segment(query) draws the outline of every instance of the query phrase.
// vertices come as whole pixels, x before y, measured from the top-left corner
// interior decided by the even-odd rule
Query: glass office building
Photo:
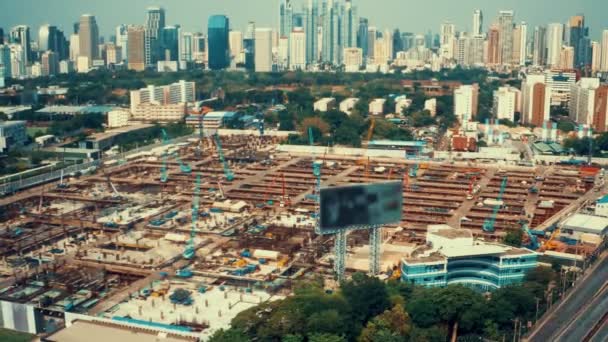
[[[209,49],[208,56],[208,60],[209,68],[213,70],[218,70],[226,68],[230,65],[229,36],[229,18],[223,15],[214,15],[209,18],[208,25],[208,45]]]

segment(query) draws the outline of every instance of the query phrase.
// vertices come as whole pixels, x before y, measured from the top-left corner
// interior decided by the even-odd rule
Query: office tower
[[[391,57],[393,60],[396,56],[396,53],[404,50],[403,42],[401,34],[399,30],[400,29],[395,29],[392,36],[393,38],[393,43],[392,41],[393,47],[393,54]]]
[[[485,39],[483,35],[478,35],[470,38],[469,59],[469,64],[477,66],[483,66],[485,62],[484,59],[484,51]]]
[[[601,65],[601,54],[602,52],[600,43],[593,41],[591,43],[591,71],[595,73],[596,72],[600,71]]]
[[[180,36],[179,53],[180,55],[179,60],[185,62],[192,62],[193,58],[193,34],[189,32],[183,32]]]
[[[7,78],[11,77],[11,50],[8,44],[3,44],[1,45],[0,46],[0,77],[4,77]]]
[[[483,30],[483,15],[481,10],[479,9],[478,9],[474,11],[473,16],[473,20],[472,35],[474,36],[478,36],[482,34]]]
[[[492,25],[488,31],[487,46],[487,57],[486,64],[491,65],[497,65],[501,64],[501,57],[500,36],[500,32],[498,26]]]
[[[513,35],[514,13],[513,11],[499,11],[498,23],[499,33],[499,44],[501,52],[500,57],[501,62],[503,65],[512,63],[513,47]]]
[[[70,36],[69,45],[69,59],[73,61],[76,61],[79,55],[79,35],[77,34],[73,34]]]
[[[41,76],[50,76],[57,75],[58,73],[59,62],[57,53],[49,50],[42,54],[41,59]]]
[[[4,32],[3,28],[0,27],[0,45],[3,45],[5,41],[4,38]]]
[[[145,33],[145,63],[147,67],[151,67],[157,64],[155,63],[162,58],[161,53],[161,43],[160,45],[162,29],[165,27],[165,9],[158,7],[149,7],[146,12]]]
[[[115,30],[116,38],[116,46],[121,48],[121,51],[122,59],[125,60],[128,58],[128,29],[127,25],[120,24],[122,25],[117,26]]]
[[[51,25],[44,25],[39,28],[38,43],[38,51],[43,52],[48,50],[52,51],[56,53],[59,59],[64,59],[68,57],[68,45],[65,39],[65,37],[62,31]]]
[[[588,125],[592,124],[594,110],[596,106],[595,101],[596,91],[600,86],[600,78],[581,78],[579,81],[572,85],[570,89],[569,116],[570,118],[579,124]]]
[[[455,25],[449,22],[446,22],[441,25],[440,30],[440,56],[444,58],[449,60],[454,58],[455,34]]]
[[[363,56],[363,58],[367,58],[368,54],[368,32],[369,26],[368,19],[364,18],[360,18],[359,20],[359,24],[357,38],[357,47],[361,48]]]
[[[128,26],[128,55],[127,59],[128,61],[128,69],[137,71],[141,71],[145,70],[146,66],[145,53],[145,42],[146,28],[143,26]]]
[[[240,31],[229,31],[229,42],[231,59],[233,59],[237,64],[244,63],[243,44],[243,33]]]
[[[560,54],[560,62],[558,66],[559,69],[564,70],[572,70],[575,66],[575,48],[571,46],[562,46],[562,48]]]
[[[521,94],[520,90],[509,86],[504,86],[493,92],[493,105],[492,109],[493,117],[499,119],[506,119],[512,122],[516,121],[514,117],[516,111],[520,111],[517,109],[518,99]]]
[[[534,31],[533,54],[533,66],[542,66],[546,65],[547,61],[547,29],[543,26],[537,26]]]
[[[208,26],[208,38],[209,50],[208,54],[209,68],[213,70],[218,70],[223,69],[229,66],[229,58],[230,54],[229,47],[229,18],[223,15],[214,15],[209,17]]]
[[[291,33],[293,25],[293,11],[292,4],[291,0],[280,0],[279,11],[279,37],[289,37]]]
[[[208,57],[208,37],[201,33],[195,33],[192,38],[192,47],[193,59],[196,63],[203,64],[208,64],[209,60]],[[229,66],[229,48],[227,51],[226,61]]]
[[[545,75],[541,74],[528,74],[522,83],[522,119],[525,124],[530,124],[540,128],[544,123],[550,119],[550,102],[551,98],[550,91],[547,86]]]
[[[25,25],[19,25],[12,28],[9,34],[9,42],[15,44],[19,44],[23,46],[24,59],[22,61],[26,66],[32,63],[33,57],[32,53],[31,44],[30,28]]]
[[[577,15],[570,18],[568,30],[569,34],[569,45],[573,47],[574,51],[574,67],[581,68],[589,64],[590,60],[589,59],[590,55],[589,50],[590,46],[590,42],[588,38],[588,29],[585,25],[585,19],[583,15]]]
[[[462,122],[470,121],[474,120],[475,116],[477,115],[478,105],[479,88],[477,84],[471,85],[463,85],[454,90],[454,115]]]
[[[513,51],[512,60],[514,65],[525,66],[526,58],[527,36],[527,25],[524,21],[520,24],[516,25],[513,31]]]
[[[10,59],[11,77],[15,77],[14,78],[22,76],[26,76],[26,58],[25,49],[22,44],[15,43],[9,45],[10,49]]]
[[[306,38],[304,30],[302,27],[294,27],[292,31],[291,36],[289,42],[289,68],[292,70],[305,70],[306,66]]]
[[[560,58],[563,42],[563,25],[560,23],[552,23],[548,25],[547,32],[547,65],[551,67],[558,67],[560,63]]]
[[[340,40],[340,44],[342,48],[347,47],[357,47],[357,38],[359,19],[357,13],[357,7],[353,5],[352,0],[346,0],[344,4],[343,9],[340,14],[339,19],[342,25],[340,30],[341,34]],[[339,53],[342,55],[342,52]]]
[[[378,32],[376,28],[376,27],[371,26],[373,27],[368,27],[367,39],[368,37],[367,46],[368,50],[367,57],[369,60],[373,60],[374,58],[376,40],[378,35]]]
[[[312,64],[317,62],[317,55],[319,50],[318,43],[318,36],[317,32],[319,12],[318,5],[318,0],[307,0],[308,2],[305,11],[306,22],[305,29],[305,33],[307,41],[307,64]]]
[[[323,33],[322,50],[321,48],[322,56],[322,62],[329,63],[336,65],[340,63],[339,61],[342,51],[339,51],[340,41],[339,8],[338,3],[333,0],[328,1],[323,3],[321,17],[323,18],[322,25]]]
[[[602,33],[601,50],[601,61],[600,69],[603,73],[608,71],[608,30],[604,30]]]
[[[456,42],[456,49],[455,58],[458,65],[466,66],[470,65],[470,38],[466,32],[461,32]]]
[[[122,48],[118,46],[117,46],[113,43],[111,43],[106,45],[106,64],[109,65],[113,65],[118,64],[122,62]]]
[[[392,38],[390,34],[383,33],[380,37],[376,38],[374,45],[374,51],[373,64],[380,65],[386,65],[391,58],[391,54],[389,44],[393,45],[392,44]]]
[[[255,58],[255,72],[271,72],[273,63],[272,62],[272,29],[268,28],[256,28],[255,31],[255,54],[254,52]]]
[[[158,60],[169,61],[179,61],[179,49],[180,25],[175,26],[167,26],[163,27],[161,31],[160,48],[161,52]]]
[[[99,58],[99,33],[97,24],[94,16],[89,14],[85,14],[81,16],[79,26],[79,57],[86,57],[88,66],[89,68],[92,64],[93,60]]]
[[[358,72],[363,65],[363,52],[361,48],[344,48],[344,64],[346,72]]]

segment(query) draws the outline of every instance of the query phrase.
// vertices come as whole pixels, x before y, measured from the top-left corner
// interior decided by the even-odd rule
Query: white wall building
[[[272,51],[273,35],[272,29],[268,28],[255,28],[255,72],[271,72],[273,64],[273,55]]]
[[[432,98],[425,101],[424,106],[424,110],[430,111],[429,112],[432,117],[435,117],[437,113],[437,102],[436,98]]]
[[[306,37],[304,29],[301,27],[294,27],[290,35],[289,46],[289,68],[292,70],[306,70]]]
[[[240,31],[229,31],[229,44],[230,52],[232,60],[236,63],[244,63],[243,44],[243,33]]]
[[[569,114],[570,118],[580,124],[589,125],[593,124],[593,117],[595,106],[596,91],[600,85],[600,78],[581,78],[577,83],[571,86],[571,96],[569,104]]]
[[[363,52],[361,48],[345,48],[343,53],[344,57],[345,72],[358,72],[363,65]]]
[[[119,110],[115,110],[108,112],[107,116],[108,126],[110,128],[115,128],[120,127],[127,126],[131,115],[129,111],[127,110],[117,109]]]
[[[493,114],[495,118],[502,119],[506,119],[515,122],[515,112],[519,110],[517,110],[518,99],[520,96],[520,92],[518,89],[511,87],[507,86],[505,87],[501,87],[493,93]]]
[[[322,98],[314,103],[313,107],[314,111],[325,112],[334,108],[335,108],[336,101],[335,98]]]
[[[369,114],[374,115],[380,115],[384,113],[384,106],[387,100],[380,98],[372,100],[369,104]]]
[[[545,83],[546,83],[551,95],[551,106],[557,106],[568,105],[570,99],[571,87],[575,84],[576,80],[576,73],[573,71],[565,71],[547,70],[545,73]]]
[[[528,74],[522,84],[522,121],[527,124],[532,124],[539,127],[550,118],[551,92],[546,83],[546,78],[544,74]]]
[[[339,108],[340,111],[345,113],[348,115],[350,115],[353,109],[359,100],[358,98],[347,98],[340,103]]]
[[[558,67],[560,64],[560,58],[562,49],[563,41],[564,29],[563,24],[559,23],[550,23],[547,28],[547,65],[554,67]]]
[[[187,82],[183,80],[172,84],[164,86],[157,86],[151,85],[145,88],[133,91],[130,92],[131,106],[131,111],[134,112],[137,106],[141,104],[148,104],[165,105],[191,102],[195,101],[195,82]]]
[[[472,85],[463,85],[458,88],[454,92],[454,115],[462,122],[468,121],[472,121],[477,114],[478,106],[478,98],[479,88],[477,84]]]

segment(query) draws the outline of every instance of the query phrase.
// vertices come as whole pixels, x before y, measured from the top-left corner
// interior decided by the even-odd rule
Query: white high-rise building
[[[10,49],[11,71],[11,76],[15,78],[15,77],[26,76],[26,55],[25,50],[21,44],[9,44]]]
[[[531,124],[540,127],[550,118],[551,94],[550,90],[546,84],[546,76],[543,74],[528,74],[522,83],[522,119],[525,124]]]
[[[123,60],[126,60],[128,55],[128,26],[126,25],[122,25],[122,24],[118,26],[117,25],[115,35],[116,33],[116,46],[121,48],[121,55]]]
[[[306,66],[306,35],[304,29],[301,27],[295,27],[292,31],[290,36],[289,47],[289,68],[292,70],[305,70]]]
[[[130,92],[131,110],[134,113],[138,106],[143,104],[164,105],[171,105],[192,102],[194,102],[196,98],[195,87],[195,82],[188,82],[183,80],[172,84],[163,86],[156,86],[152,85],[136,90]]]
[[[596,72],[600,71],[601,63],[601,59],[602,49],[600,43],[596,42],[597,41],[592,41],[591,44],[591,70],[592,72]]]
[[[477,84],[472,85],[463,85],[458,88],[454,91],[454,114],[461,122],[472,121],[477,114],[478,106],[478,100],[479,88]]]
[[[572,71],[545,70],[545,80],[551,99],[551,106],[563,106],[568,105],[570,98],[572,84],[573,86],[576,81],[576,73]]]
[[[446,59],[453,59],[455,51],[454,52],[455,44],[455,25],[448,22],[446,22],[441,25],[440,32],[440,47],[441,51],[440,56]]]
[[[255,28],[255,72],[271,72],[273,64],[272,43],[272,29],[268,28]]]
[[[517,111],[518,99],[520,98],[521,94],[520,90],[512,87],[507,86],[505,87],[501,87],[493,93],[493,107],[492,109],[494,117],[500,119],[505,119],[509,120],[514,123],[515,119],[515,112]]]
[[[237,63],[244,63],[243,42],[243,33],[240,31],[229,31],[229,42],[231,58]]]
[[[608,30],[604,30],[602,34],[601,49],[601,62],[600,69],[603,73],[604,72],[608,71]]]
[[[5,78],[11,77],[11,50],[9,46],[7,45],[0,45],[0,78]]]
[[[518,66],[526,66],[527,55],[528,39],[527,22],[523,22],[517,27],[519,32],[517,46],[518,44],[518,52],[517,61]]]
[[[75,61],[76,61],[79,55],[79,35],[77,34],[72,34],[69,39],[70,43],[69,50],[69,56],[70,60]]]
[[[560,60],[563,43],[563,37],[564,31],[563,24],[559,23],[550,23],[547,28],[547,65],[554,67],[558,67],[560,64]]]
[[[582,78],[575,84],[571,85],[571,90],[569,108],[569,114],[570,118],[580,124],[591,125],[593,122],[593,115],[595,108],[595,94],[600,85],[600,81],[599,78]]]
[[[472,35],[475,36],[479,36],[482,34],[483,30],[483,15],[481,10],[479,9],[478,9],[474,11],[473,16],[473,20]]]
[[[501,60],[503,65],[512,63],[511,58],[513,54],[513,33],[514,11],[499,11],[498,23],[499,35],[499,43],[501,54],[500,52]]]

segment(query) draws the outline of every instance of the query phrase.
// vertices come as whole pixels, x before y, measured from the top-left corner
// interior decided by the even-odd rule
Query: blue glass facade
[[[531,252],[514,255],[505,254],[501,255],[492,255],[450,258],[439,260],[425,261],[424,259],[411,261],[402,260],[402,281],[430,287],[437,286],[444,286],[452,284],[460,284],[486,291],[512,284],[521,283],[524,279],[526,273],[537,266],[537,253]]]
[[[229,18],[223,15],[214,15],[209,18],[208,25],[208,47],[209,45],[208,58],[209,68],[213,70],[220,70],[228,67],[230,63],[229,42]]]

